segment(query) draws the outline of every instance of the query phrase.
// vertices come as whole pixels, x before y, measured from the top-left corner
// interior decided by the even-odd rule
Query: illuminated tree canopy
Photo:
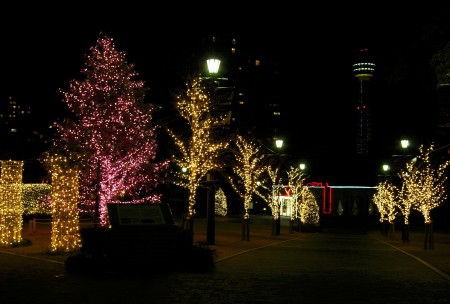
[[[208,171],[219,167],[217,159],[223,149],[227,147],[227,143],[216,138],[214,134],[214,127],[223,124],[225,118],[213,115],[212,110],[212,103],[203,86],[200,79],[196,78],[188,86],[186,93],[177,97],[176,108],[183,119],[187,122],[190,134],[179,135],[172,130],[168,130],[178,149],[178,154],[173,156],[173,161],[178,165],[178,169],[187,168],[186,172],[176,172],[174,183],[189,190],[188,205],[188,218],[192,218],[195,214],[196,194],[197,190]]]
[[[320,218],[320,213],[319,206],[317,202],[316,198],[311,190],[307,186],[303,186],[301,192],[301,202],[299,208],[300,219],[303,224],[310,224],[315,225],[319,224]]]
[[[81,72],[83,76],[83,80],[71,80],[68,91],[62,91],[64,101],[74,118],[56,126],[60,138],[56,142],[57,151],[73,158],[75,154],[82,161],[81,196],[82,203],[98,211],[101,226],[108,223],[106,208],[106,202],[157,202],[161,196],[154,193],[154,189],[158,184],[160,173],[166,162],[156,163],[156,126],[152,125],[152,108],[143,104],[144,92],[144,82],[135,79],[137,75],[133,66],[126,62],[126,53],[117,50],[112,38],[101,36],[87,56],[85,65]]]
[[[435,146],[431,145],[428,149],[422,146],[418,149],[420,153],[418,157],[408,162],[405,169],[400,173],[400,177],[403,183],[400,196],[403,201],[403,205],[410,206],[414,209],[422,213],[426,224],[430,224],[431,220],[430,211],[440,205],[447,198],[446,189],[446,183],[447,179],[446,170],[450,164],[450,160],[441,163],[433,167],[431,160],[431,154]]]
[[[257,188],[259,187],[261,178],[266,169],[263,163],[264,156],[261,152],[259,146],[241,136],[237,136],[236,145],[236,149],[234,154],[236,161],[233,167],[234,172],[238,178],[238,181],[231,177],[229,177],[230,184],[242,199],[244,204],[244,218],[249,218],[249,214],[248,212],[253,196],[257,192]]]
[[[380,222],[387,221],[392,224],[395,219],[397,211],[397,205],[396,192],[397,190],[394,185],[386,181],[383,181],[378,184],[376,192],[373,197],[373,201],[377,208],[380,214]]]
[[[267,174],[268,178],[263,179],[261,183],[261,189],[256,189],[256,194],[262,198],[269,206],[271,210],[274,220],[279,219],[280,215],[280,202],[279,197],[280,187],[278,187],[281,183],[281,178],[279,172],[279,168],[274,166],[268,165],[265,172]]]
[[[288,185],[290,190],[292,203],[291,214],[291,221],[299,217],[300,205],[302,202],[302,192],[305,184],[306,178],[303,171],[298,168],[294,167],[290,167],[290,168],[287,172],[288,181]]]
[[[227,214],[227,199],[224,192],[220,187],[216,192],[215,195],[215,214],[221,216],[226,216]]]

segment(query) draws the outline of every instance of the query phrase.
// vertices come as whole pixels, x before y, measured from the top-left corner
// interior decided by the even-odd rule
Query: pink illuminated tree
[[[141,202],[158,202],[161,196],[153,192],[158,184],[161,171],[166,166],[166,162],[156,162],[156,126],[152,125],[152,108],[143,104],[144,92],[144,83],[135,79],[138,74],[134,70],[134,66],[126,62],[126,52],[117,50],[111,37],[101,36],[87,56],[85,66],[81,71],[83,80],[72,80],[67,91],[62,90],[63,100],[73,115],[72,119],[56,126],[59,136],[54,145],[66,154],[77,155],[83,165],[81,180],[81,204],[88,210],[94,210],[101,225],[108,225],[107,203],[116,202],[136,203]]]

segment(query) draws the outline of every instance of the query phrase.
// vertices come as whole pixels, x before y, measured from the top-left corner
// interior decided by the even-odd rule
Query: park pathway
[[[18,268],[9,279],[0,274],[0,303],[24,302],[43,303],[214,303],[372,303],[450,303],[450,282],[424,265],[390,246],[364,234],[346,234],[316,233],[314,234],[296,234],[298,238],[278,243],[223,259],[217,263],[215,271],[211,273],[180,273],[144,275],[139,276],[131,275],[110,274],[99,277],[91,277],[66,275],[58,276],[61,271],[58,265],[49,265],[48,269],[29,262],[26,268]],[[0,255],[0,264],[9,259],[15,260],[21,257]]]

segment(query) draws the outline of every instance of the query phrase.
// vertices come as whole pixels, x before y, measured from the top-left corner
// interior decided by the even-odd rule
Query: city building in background
[[[261,140],[263,144],[272,145],[276,137],[283,137],[283,121],[284,115],[281,104],[280,89],[280,79],[279,64],[276,59],[265,56],[264,51],[246,48],[246,41],[241,41],[238,36],[228,35],[210,35],[203,43],[201,47],[203,53],[199,57],[199,70],[206,83],[211,84],[210,91],[216,110],[221,112],[229,118],[229,129],[240,134],[249,134]],[[209,62],[217,65],[218,71],[213,73],[208,69],[207,60],[217,60]]]

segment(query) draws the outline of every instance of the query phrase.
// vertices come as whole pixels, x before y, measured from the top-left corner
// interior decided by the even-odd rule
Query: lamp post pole
[[[402,150],[402,159],[403,157],[402,165],[403,165],[407,162],[406,160],[407,154],[407,150],[410,144],[409,140],[407,139],[402,139],[400,142]],[[406,222],[404,221],[403,220],[402,231],[402,241],[405,242],[409,242],[409,225],[404,223]]]
[[[212,170],[206,174],[207,199],[207,217],[206,215],[207,220],[206,243],[209,245],[215,245],[215,193],[214,176]],[[219,71],[220,64],[221,60],[212,58],[206,60],[208,72],[210,76],[216,75]]]

